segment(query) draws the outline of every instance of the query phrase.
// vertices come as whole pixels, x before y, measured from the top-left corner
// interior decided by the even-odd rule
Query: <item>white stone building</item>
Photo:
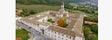
[[[40,14],[44,16],[42,16],[36,17],[39,15],[32,15],[28,17],[20,19],[20,21],[29,26],[35,29],[39,32],[44,35],[46,35],[50,37],[55,39],[56,40],[84,40],[84,38],[82,30],[83,19],[83,15],[81,14],[68,14],[71,16],[67,17],[66,16],[68,26],[65,28],[55,25],[52,24],[47,22],[48,18],[50,18],[59,19],[57,18],[54,16],[54,17],[49,14],[47,15],[48,14],[44,15],[42,14]],[[55,15],[56,15],[56,14],[55,13]],[[39,20],[40,20],[40,21],[39,22]],[[42,21],[43,20],[45,21]]]
[[[33,15],[29,16],[25,18],[20,19],[19,21],[33,28],[42,34],[51,37],[49,38],[53,38],[55,40],[85,40],[84,37],[82,29],[83,21],[84,16],[81,14],[71,14],[64,10],[64,2],[61,6],[61,9],[58,11],[48,11]],[[57,22],[59,18],[62,18],[60,17],[65,17],[67,21],[66,21],[68,25],[64,28],[57,25]],[[47,21],[50,17],[54,22],[54,24],[50,23]]]

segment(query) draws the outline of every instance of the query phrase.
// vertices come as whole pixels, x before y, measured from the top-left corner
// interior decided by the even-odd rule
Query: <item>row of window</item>
[[[53,37],[57,38],[62,39],[62,40],[66,38],[66,39],[67,40],[67,38],[72,39],[74,39],[70,36],[68,36],[55,32],[51,30],[46,30],[45,34],[46,32],[47,34],[52,36]]]

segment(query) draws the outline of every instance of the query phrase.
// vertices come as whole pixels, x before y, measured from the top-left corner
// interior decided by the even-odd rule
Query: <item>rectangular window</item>
[[[70,38],[71,40],[71,35]]]

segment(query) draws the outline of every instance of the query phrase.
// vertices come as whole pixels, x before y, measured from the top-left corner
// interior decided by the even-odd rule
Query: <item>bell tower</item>
[[[68,13],[69,12],[65,11],[64,6],[64,0],[61,0],[61,5],[59,10],[58,17],[63,17],[65,14],[67,18],[68,17]]]
[[[65,11],[64,8],[64,0],[62,0],[61,4],[61,8],[60,11]]]

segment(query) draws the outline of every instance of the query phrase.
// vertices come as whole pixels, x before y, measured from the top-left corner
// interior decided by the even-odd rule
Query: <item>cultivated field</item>
[[[34,10],[41,11],[54,10],[59,10],[60,6],[56,6],[46,5],[26,5],[20,4],[16,4],[16,9],[23,9]]]

